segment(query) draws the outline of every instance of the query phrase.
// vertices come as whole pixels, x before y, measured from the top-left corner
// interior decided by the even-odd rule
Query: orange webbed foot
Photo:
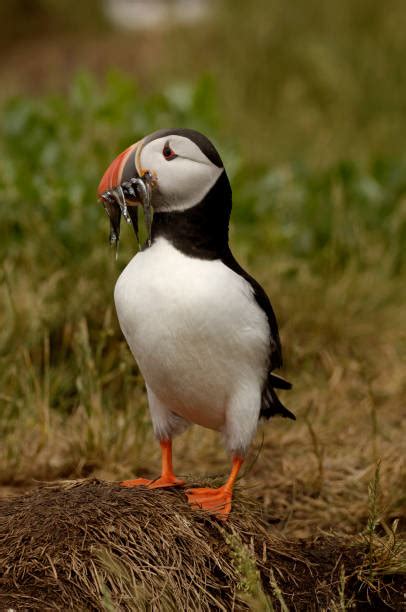
[[[214,514],[217,518],[226,521],[231,510],[232,491],[224,485],[222,487],[216,488],[200,488],[188,489],[185,491],[188,501],[192,508],[205,510],[211,514]]]
[[[223,521],[227,520],[231,510],[232,490],[243,461],[242,457],[235,455],[232,462],[232,469],[229,477],[226,483],[222,486],[218,488],[198,488],[188,489],[185,491],[188,501],[192,508],[201,509],[205,510]]]
[[[153,480],[143,478],[139,478],[130,480],[126,480],[120,483],[121,486],[129,488],[144,486],[150,489],[176,487],[182,486],[186,483],[174,475],[172,464],[172,443],[170,439],[166,440],[161,440],[160,443],[162,455],[162,469],[161,476]]]
[[[139,478],[130,480],[123,481],[119,484],[124,487],[131,488],[140,486],[144,486],[151,489],[160,488],[178,487],[184,485],[185,481],[176,477],[169,476],[167,477],[163,476],[153,480],[143,478]]]
[[[131,479],[120,482],[120,486],[130,488],[141,486],[147,486],[153,481],[143,478],[138,478],[136,479]]]

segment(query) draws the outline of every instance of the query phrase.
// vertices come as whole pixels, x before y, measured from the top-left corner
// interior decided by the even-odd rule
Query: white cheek
[[[157,175],[159,197],[155,198],[154,206],[155,210],[165,209],[178,210],[185,210],[194,206],[200,202],[217,181],[223,169],[212,164],[204,163],[180,157],[168,161],[164,159],[161,152],[151,151],[145,151],[141,157],[142,166]]]
[[[158,172],[158,183],[160,192],[170,204],[171,208],[179,210],[188,208],[195,205],[200,202],[216,182],[223,169],[205,164],[181,158],[176,158],[170,162],[164,161],[160,165]]]

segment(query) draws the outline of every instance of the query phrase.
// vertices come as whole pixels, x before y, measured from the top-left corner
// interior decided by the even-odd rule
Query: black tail
[[[271,387],[279,389],[289,390],[292,388],[292,384],[288,381],[282,377],[273,373],[270,373],[268,379],[268,383]]]
[[[278,387],[277,388],[291,389],[291,384],[279,377],[273,374],[271,374],[268,380],[267,385],[263,391],[262,396],[262,404],[260,413],[260,417],[268,419],[274,416],[280,416],[296,420],[295,415],[282,404],[277,395],[272,385],[277,386],[274,382],[275,377],[278,381],[283,381],[284,384],[290,386]]]

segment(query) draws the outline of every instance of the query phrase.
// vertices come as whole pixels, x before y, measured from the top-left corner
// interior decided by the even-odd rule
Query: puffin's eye
[[[178,156],[176,154],[169,145],[169,143],[165,143],[162,153],[164,157],[168,162]]]

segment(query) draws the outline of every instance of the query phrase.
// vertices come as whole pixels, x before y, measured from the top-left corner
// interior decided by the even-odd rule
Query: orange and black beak
[[[104,194],[115,189],[124,182],[128,182],[133,178],[142,178],[143,172],[140,166],[140,155],[142,148],[143,140],[141,140],[129,147],[114,159],[108,167],[101,180],[98,187],[98,196],[103,199],[103,194]]]
[[[150,226],[152,221],[150,204],[152,180],[150,174],[145,170],[141,168],[140,155],[144,141],[141,140],[129,147],[114,159],[105,172],[99,184],[97,192],[99,198],[103,203],[110,220],[110,244],[117,244],[119,240],[121,216],[122,214],[129,224],[131,221],[138,241],[138,215],[137,204],[143,204],[148,231],[150,237]]]

